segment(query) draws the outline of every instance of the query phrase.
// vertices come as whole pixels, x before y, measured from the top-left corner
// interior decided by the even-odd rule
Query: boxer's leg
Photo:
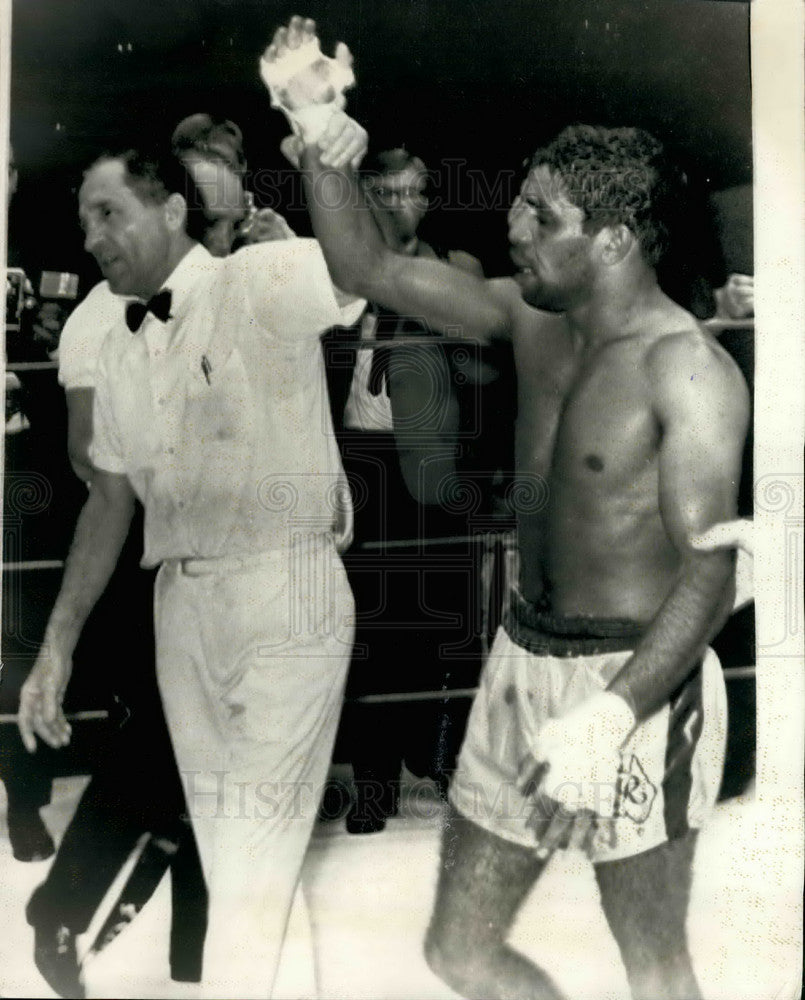
[[[460,995],[470,1000],[556,1000],[563,995],[548,975],[507,944],[506,939],[518,910],[545,866],[532,850],[497,837],[452,811],[445,828],[435,906],[425,945],[426,957],[432,970]]]
[[[692,876],[692,865],[696,836],[695,830],[682,838],[664,843],[653,849],[629,858],[595,865],[595,871],[605,915],[621,952],[634,1000],[697,1000],[701,996],[692,967],[686,936],[686,921]]]

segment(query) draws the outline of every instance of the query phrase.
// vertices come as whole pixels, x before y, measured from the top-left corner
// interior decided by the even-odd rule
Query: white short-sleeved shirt
[[[101,350],[95,396],[94,433],[90,454],[96,468],[126,475],[145,508],[145,550],[142,564],[150,567],[166,559],[244,554],[285,548],[301,538],[332,530],[348,495],[330,415],[319,336],[327,327],[354,323],[366,303],[359,299],[340,305],[316,240],[293,240],[247,246],[228,258],[214,258],[198,244],[185,256],[165,284],[173,293],[171,316],[165,324],[149,313],[138,333],[132,334],[123,321],[113,327]]]
[[[114,294],[105,280],[96,285],[68,317],[61,334],[58,355],[59,364],[58,381],[67,390],[94,387],[101,348],[109,331],[123,320],[127,299]]]
[[[393,431],[393,419],[390,399],[386,387],[385,378],[379,395],[373,395],[369,387],[374,351],[369,349],[357,349],[355,366],[343,419],[344,427],[351,430],[374,431],[389,433]],[[377,316],[368,310],[362,318],[360,339],[364,341],[376,341]]]

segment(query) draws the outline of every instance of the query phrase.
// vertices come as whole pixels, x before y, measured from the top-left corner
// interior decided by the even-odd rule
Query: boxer
[[[435,261],[411,259],[385,246],[349,169],[333,169],[345,146],[338,117],[350,55],[340,44],[333,62],[321,56],[313,22],[295,18],[277,33],[264,58],[275,80],[286,74],[275,101],[294,124],[291,154],[300,158],[313,225],[336,285],[402,313],[421,315],[434,330],[457,329],[479,339],[512,338],[518,377],[517,457],[519,578],[483,676],[453,785],[434,912],[425,950],[432,968],[462,997],[556,998],[563,994],[552,978],[506,943],[516,913],[558,846],[581,843],[592,858],[604,912],[619,946],[634,998],[692,1000],[700,995],[684,934],[696,833],[716,799],[723,756],[726,704],[722,673],[708,643],[724,622],[732,603],[734,556],[730,550],[700,551],[690,538],[734,516],[748,412],[748,391],[734,362],[689,314],[661,292],[655,272],[670,243],[670,221],[682,195],[682,179],[656,138],[639,129],[573,126],[535,153],[508,217],[514,277],[487,281]]]

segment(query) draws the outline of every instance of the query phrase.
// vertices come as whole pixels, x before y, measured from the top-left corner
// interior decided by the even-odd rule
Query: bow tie
[[[141,326],[148,312],[152,312],[157,318],[164,322],[170,318],[170,311],[172,300],[172,292],[168,289],[164,289],[153,296],[147,303],[133,302],[128,305],[126,311],[126,321],[131,333],[137,332]]]

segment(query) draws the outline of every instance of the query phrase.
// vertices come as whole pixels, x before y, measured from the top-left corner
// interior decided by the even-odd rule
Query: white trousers
[[[156,584],[155,613],[159,685],[209,889],[209,924],[204,953],[203,993],[218,1000],[270,998],[292,901],[329,766],[353,639],[354,604],[341,561],[330,538],[318,535],[309,544],[253,557],[174,561],[163,564]]]

